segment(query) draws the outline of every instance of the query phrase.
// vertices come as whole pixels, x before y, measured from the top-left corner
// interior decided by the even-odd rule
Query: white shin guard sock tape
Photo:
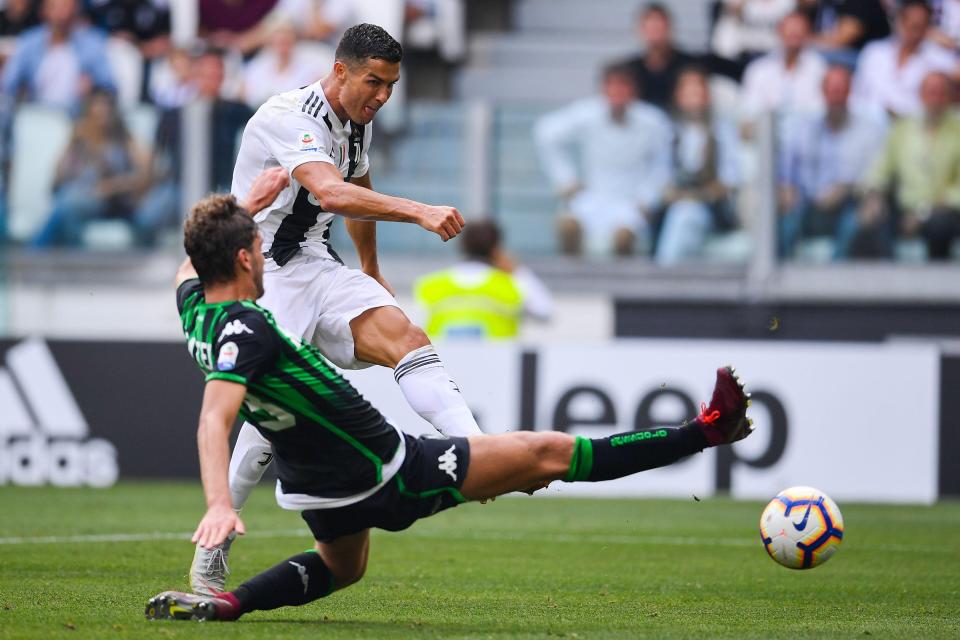
[[[394,376],[409,405],[422,417],[429,422],[444,435],[465,437],[482,433],[457,386],[451,379],[433,346],[427,345],[410,352],[400,360],[395,369]]]
[[[253,489],[258,483],[272,460],[273,455],[270,444],[251,423],[244,422],[239,433],[230,461],[229,470],[229,485],[233,507],[237,512],[242,508]]]

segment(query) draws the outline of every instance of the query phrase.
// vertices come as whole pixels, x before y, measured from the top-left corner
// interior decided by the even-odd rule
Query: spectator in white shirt
[[[613,64],[604,71],[602,95],[585,99],[546,115],[536,124],[534,133],[544,169],[568,211],[559,222],[561,249],[565,254],[576,255],[582,252],[584,236],[590,252],[603,253],[612,249],[616,255],[631,255],[638,236],[646,236],[648,232],[648,217],[659,205],[665,187],[670,178],[671,126],[664,113],[652,106],[638,102],[631,67]]]
[[[861,54],[855,75],[853,100],[856,105],[863,108],[881,108],[894,116],[917,115],[922,109],[919,92],[922,81],[930,72],[939,71],[950,74],[957,69],[957,59],[953,54],[926,38],[931,22],[931,8],[924,0],[904,0],[898,11],[895,36],[869,44]]]
[[[783,18],[796,8],[796,0],[721,0],[720,14],[711,38],[711,48],[714,53],[728,59],[740,59],[745,62],[750,59],[769,52],[778,46],[777,27]]]
[[[347,28],[357,21],[356,1],[352,0],[279,0],[275,9],[275,14],[291,21],[301,38],[323,42],[335,46]]]
[[[318,55],[297,47],[297,35],[293,22],[285,18],[279,18],[272,27],[267,46],[247,64],[244,73],[243,99],[255,110],[273,95],[310,84],[323,75],[323,70],[333,63],[333,55],[331,50],[329,60],[318,59]]]
[[[821,55],[808,46],[811,30],[809,18],[804,13],[794,12],[786,16],[779,25],[781,48],[752,62],[745,71],[741,100],[741,111],[748,120],[764,113],[771,112],[787,115],[818,112],[823,104],[820,88],[828,65]]]
[[[798,122],[789,138],[782,141],[779,174],[779,202],[782,215],[780,222],[780,252],[783,257],[791,257],[801,237],[832,236],[835,240],[833,257],[838,260],[847,258],[857,230],[857,209],[859,202],[859,187],[870,165],[882,147],[886,132],[882,120],[849,109],[851,71],[845,66],[835,65],[829,69],[823,83],[826,112]]]

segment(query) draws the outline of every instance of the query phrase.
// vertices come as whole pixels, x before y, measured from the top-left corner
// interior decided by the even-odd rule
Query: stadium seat
[[[835,247],[833,237],[821,236],[819,237],[807,238],[800,241],[797,246],[795,256],[798,261],[821,264],[832,261]]]
[[[151,105],[143,103],[139,103],[123,109],[122,115],[129,132],[141,151],[148,153],[152,152],[156,136],[156,129],[159,116],[157,108]]]
[[[894,252],[895,259],[900,262],[921,263],[926,262],[928,258],[928,252],[925,243],[919,239],[914,238],[910,239],[900,239],[895,243]]]
[[[133,232],[129,224],[122,220],[94,220],[86,224],[82,237],[83,247],[93,250],[116,251],[130,248],[134,241]]]
[[[52,186],[57,163],[69,141],[72,124],[67,114],[59,110],[31,105],[22,105],[14,116],[12,164],[9,197],[9,234],[14,240],[25,241],[32,237],[44,222],[51,208],[52,196]]]
[[[703,249],[703,257],[709,261],[731,263],[744,263],[748,261],[753,247],[753,240],[748,230],[736,230],[728,232],[712,235],[707,239]]]

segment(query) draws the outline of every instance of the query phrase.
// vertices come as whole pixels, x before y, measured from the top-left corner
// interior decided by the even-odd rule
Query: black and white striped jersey
[[[282,166],[291,174],[291,183],[272,204],[257,215],[256,220],[262,233],[264,250],[280,267],[301,251],[318,257],[339,259],[329,245],[329,230],[334,213],[323,211],[317,198],[292,178],[292,173],[297,166],[310,162],[327,162],[337,167],[345,180],[365,175],[369,167],[367,152],[371,141],[371,127],[341,122],[330,107],[319,81],[306,87],[274,96],[258,109],[245,127],[233,176],[232,191],[240,200],[244,199],[257,176],[268,167]]]

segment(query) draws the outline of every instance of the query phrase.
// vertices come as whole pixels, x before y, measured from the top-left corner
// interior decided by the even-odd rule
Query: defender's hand
[[[198,543],[205,548],[209,549],[225,541],[232,531],[236,531],[238,535],[243,535],[245,531],[245,525],[234,510],[228,506],[211,506],[207,511],[191,539],[191,543]]]
[[[426,205],[418,223],[422,227],[439,235],[444,242],[458,235],[466,224],[463,218],[456,208],[445,206],[432,206]]]
[[[263,171],[255,180],[248,193],[245,202],[241,203],[250,214],[254,215],[272,203],[276,198],[289,184],[289,176],[283,167],[276,167]]]

